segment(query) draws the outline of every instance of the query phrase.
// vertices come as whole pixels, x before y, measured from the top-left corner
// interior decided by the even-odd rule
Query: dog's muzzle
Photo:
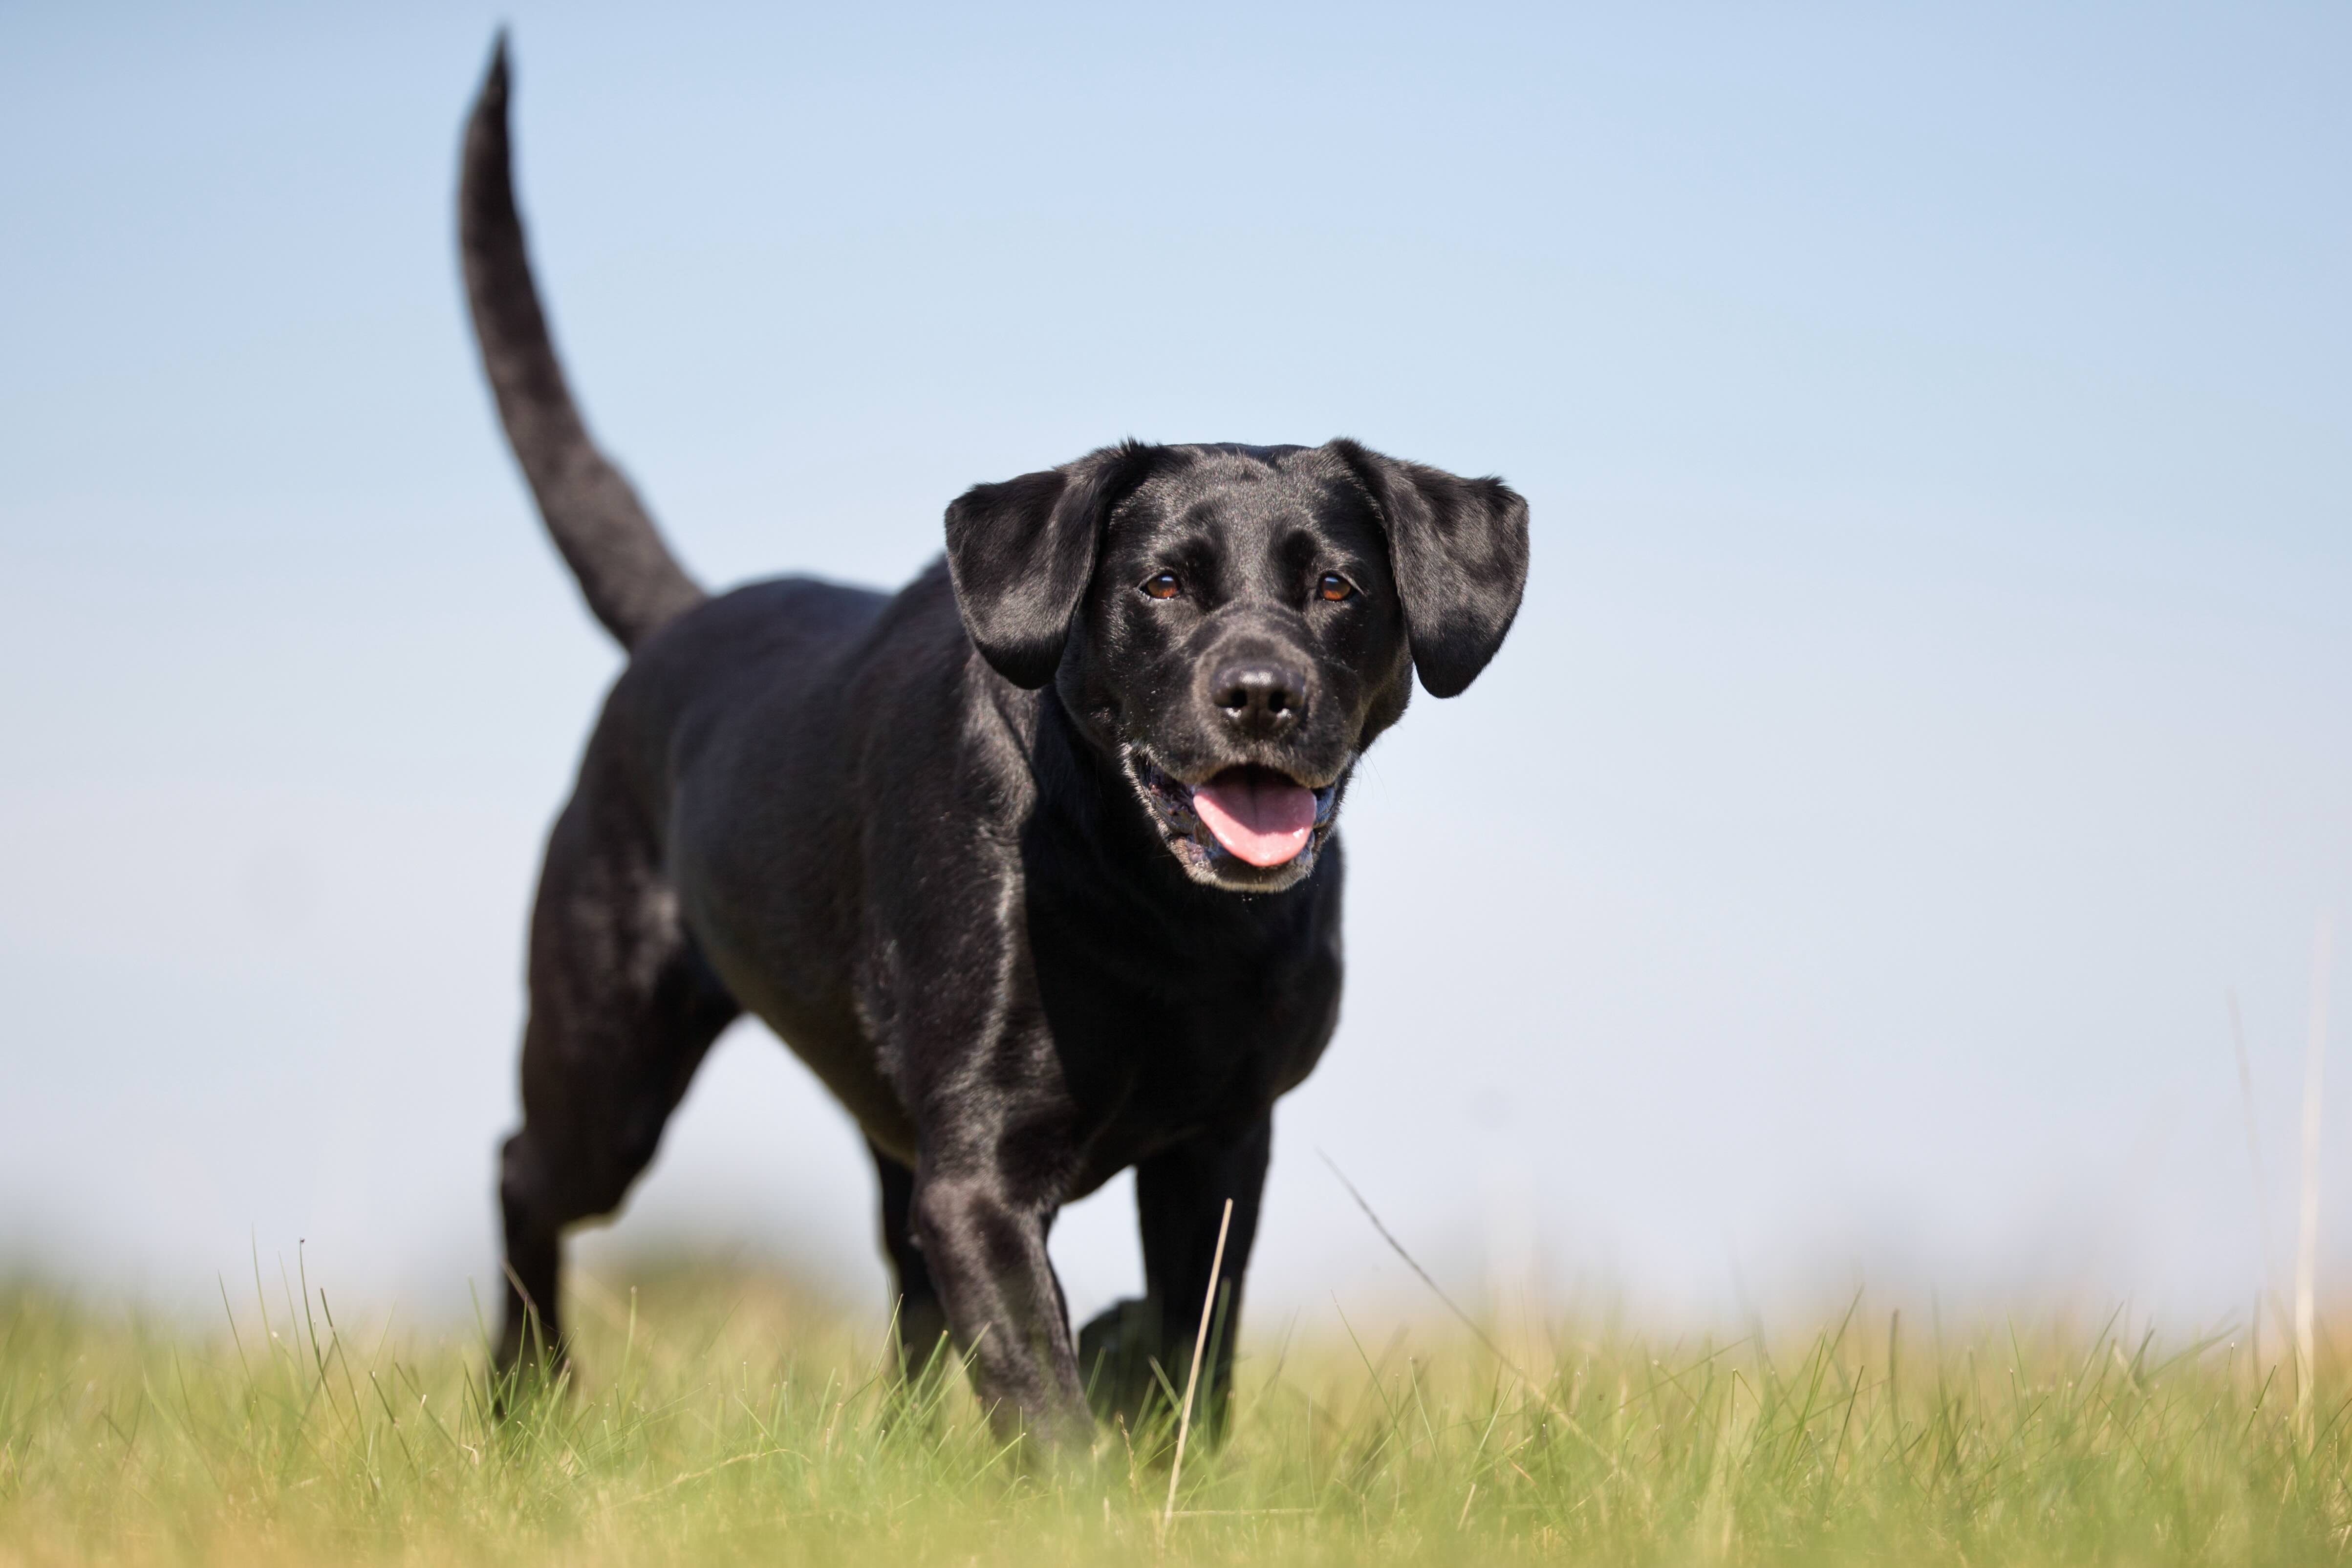
[[[1302,874],[1311,869],[1334,825],[1339,782],[1310,790],[1272,769],[1231,768],[1197,786],[1187,785],[1171,776],[1131,746],[1127,752],[1129,769],[1174,853],[1192,869],[1206,873],[1255,875],[1271,872]],[[1300,831],[1275,807],[1271,821],[1252,810],[1249,797],[1264,794],[1268,781],[1312,796],[1312,814]],[[1253,773],[1270,776],[1267,781],[1234,776]],[[1297,848],[1286,854],[1279,852],[1295,837]]]

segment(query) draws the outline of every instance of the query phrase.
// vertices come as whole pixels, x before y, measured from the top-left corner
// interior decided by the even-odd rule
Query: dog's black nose
[[[1213,684],[1213,699],[1233,725],[1252,737],[1268,737],[1284,733],[1303,719],[1307,705],[1307,683],[1300,674],[1272,664],[1251,663],[1233,665],[1221,672]]]

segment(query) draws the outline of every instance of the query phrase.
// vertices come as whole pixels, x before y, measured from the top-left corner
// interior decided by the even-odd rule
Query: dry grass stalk
[[[1168,1528],[1175,1513],[1175,1503],[1189,1431],[1190,1421],[1216,1296],[1222,1262],[1233,1207],[1231,1197],[1224,1202],[1205,1297],[1183,1399],[1165,1508],[1160,1524],[1160,1538],[1163,1547]]]
[[[2253,1193],[2262,1261],[2262,1276],[2250,1322],[2254,1362],[2261,1363],[2262,1318],[2266,1307],[2284,1342],[2287,1332],[2284,1311],[2277,1294],[2277,1273],[2269,1218],[2270,1190],[2261,1150],[2249,1051],[2240,1007],[2234,988],[2225,990],[2242,1097],[2242,1109],[2253,1182]]]
[[[2315,928],[2308,1037],[2303,1112],[2303,1165],[2294,1310],[2298,1416],[2307,1428],[2311,1416],[2315,1366],[2314,1337],[2322,1094],[2332,945],[2332,921],[2323,909]]]

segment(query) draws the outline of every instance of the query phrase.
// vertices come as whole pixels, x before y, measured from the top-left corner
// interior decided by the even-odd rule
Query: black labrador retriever
[[[687,577],[572,403],[536,295],[511,188],[503,39],[466,131],[459,203],[464,273],[481,351],[504,427],[548,527],[597,618],[634,655],[608,697],[548,847],[530,932],[521,1128],[505,1144],[499,1176],[509,1287],[498,1358],[511,1368],[535,1345],[562,1354],[557,1273],[563,1228],[619,1206],[715,1037],[746,1009],[781,1034],[856,1118],[873,1150],[905,1352],[919,1359],[950,1335],[998,1427],[1064,1444],[1091,1437],[1088,1405],[1130,1412],[1190,1363],[1225,1200],[1234,1203],[1219,1313],[1236,1312],[1269,1156],[1272,1105],[1311,1071],[1335,1028],[1341,984],[1339,807],[1357,759],[1405,709],[1412,674],[1436,697],[1462,692],[1496,653],[1519,605],[1529,552],[1525,501],[1496,479],[1466,479],[1336,440],[1318,447],[1118,444],[1061,466],[970,489],[946,510],[946,558],[895,595],[787,578],[709,597]],[[1046,1243],[1057,1208],[1134,1166],[1148,1291],[1072,1334]],[[1213,1422],[1232,1356],[1228,1333],[1208,1369]]]

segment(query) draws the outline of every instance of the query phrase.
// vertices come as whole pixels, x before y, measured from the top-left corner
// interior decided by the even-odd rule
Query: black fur
[[[629,483],[596,447],[573,403],[552,345],[530,272],[512,189],[507,111],[508,80],[505,39],[501,34],[467,131],[459,197],[459,235],[463,267],[483,361],[508,436],[555,541],[601,623],[632,650],[653,630],[705,598],[665,547]]]
[[[856,1119],[874,1151],[907,1351],[921,1357],[949,1333],[999,1424],[1082,1441],[1089,1375],[1103,1406],[1129,1410],[1189,1361],[1223,1203],[1234,1203],[1223,1303],[1237,1311],[1270,1150],[1272,1105],[1313,1067],[1335,1028],[1340,990],[1340,854],[1332,826],[1356,759],[1405,708],[1413,666],[1435,695],[1461,691],[1496,653],[1518,603],[1528,552],[1525,503],[1501,485],[1393,461],[1357,446],[1114,445],[1060,468],[973,488],[947,509],[948,557],[895,596],[784,579],[706,600],[686,577],[572,412],[531,286],[509,186],[502,46],[467,130],[462,199],[468,290],[501,414],[546,518],[601,619],[636,651],[609,696],[550,843],[531,928],[521,1129],[505,1145],[500,1180],[509,1284],[499,1357],[514,1365],[538,1330],[559,1354],[558,1249],[563,1227],[619,1204],[713,1039],[742,1009],[772,1025]],[[1134,1167],[1148,1290],[1073,1336],[1045,1244],[1057,1208]],[[1280,865],[1246,864],[1202,830],[1191,787],[1238,768],[1316,792],[1306,847]],[[1228,1331],[1209,1369],[1213,1424],[1232,1353]]]

